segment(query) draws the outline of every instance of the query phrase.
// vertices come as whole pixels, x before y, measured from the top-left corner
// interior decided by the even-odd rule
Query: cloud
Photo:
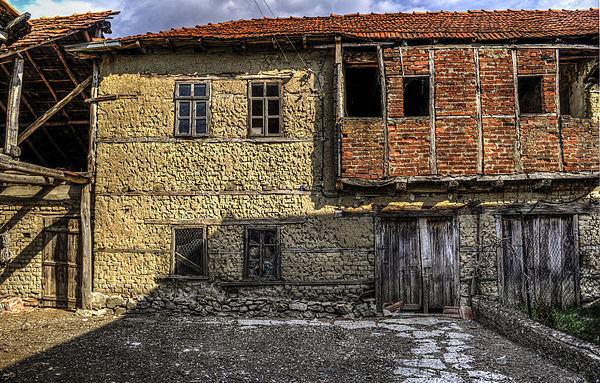
[[[33,17],[62,15],[110,9],[122,11],[112,22],[115,37],[152,32],[185,26],[190,27],[200,24],[215,23],[233,20],[277,16],[281,17],[294,16],[324,16],[329,14],[401,12],[446,10],[451,11],[463,11],[471,9],[577,9],[583,9],[598,6],[597,0],[507,0],[500,2],[493,0],[321,0],[317,2],[301,0],[116,0],[20,0],[12,3],[21,12],[29,11]]]

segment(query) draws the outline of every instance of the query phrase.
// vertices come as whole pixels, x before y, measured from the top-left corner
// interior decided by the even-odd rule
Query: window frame
[[[254,138],[259,137],[283,137],[283,84],[282,80],[268,79],[256,80],[248,81],[247,91],[248,103],[248,115],[247,119],[248,127],[248,137]],[[252,122],[253,118],[252,113],[252,100],[263,100],[263,106],[262,116],[263,126],[263,130],[262,134],[253,134],[252,129]],[[268,122],[269,118],[273,118],[277,117],[279,121],[279,130],[277,134],[268,134]],[[268,101],[275,99],[279,100],[279,106],[278,115],[268,115]],[[267,84],[277,84],[278,88],[278,96],[266,96]],[[252,96],[252,87],[256,84],[263,84],[263,96]]]
[[[243,276],[243,280],[248,281],[281,281],[281,233],[280,226],[271,225],[261,226],[246,226],[244,230],[244,253]],[[249,252],[250,248],[249,241],[249,230],[265,231],[266,230],[275,230],[276,236],[278,243],[276,246],[277,251],[273,277],[272,279],[268,278],[261,274],[260,276],[256,277],[252,277],[248,275],[249,257]],[[262,274],[262,266],[261,268],[261,272]]]
[[[209,278],[208,263],[207,228],[206,225],[173,225],[171,228],[171,254],[169,276],[190,279],[205,279]],[[176,262],[177,262],[175,254],[176,244],[176,231],[183,229],[197,229],[201,230],[202,236],[202,265],[200,265],[202,269],[202,274],[191,275],[179,274],[176,273]]]
[[[520,74],[516,76],[517,80],[516,98],[519,106],[519,115],[529,116],[545,114],[544,95],[544,74]],[[522,97],[521,92],[519,92],[520,84],[520,79],[530,79],[532,78],[539,78],[540,110],[539,112],[523,112],[521,105]],[[559,92],[559,89],[555,90]]]
[[[174,135],[175,137],[188,138],[201,138],[210,136],[211,120],[211,80],[193,80],[183,80],[175,82],[174,99],[175,108]],[[204,101],[206,105],[206,114],[204,118],[206,121],[206,133],[196,133],[195,123],[198,118],[196,115],[196,103]],[[181,102],[190,102],[190,118],[181,118],[179,114]],[[181,119],[190,121],[190,133],[179,133],[179,123]],[[202,84],[205,85],[206,91],[205,96],[193,96],[193,86]],[[179,96],[179,89],[181,85],[191,85],[190,96]]]

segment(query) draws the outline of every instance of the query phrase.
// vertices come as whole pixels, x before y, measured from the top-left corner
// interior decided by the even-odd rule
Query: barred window
[[[249,126],[250,128],[249,135],[254,137],[271,136],[280,136],[282,132],[281,93],[281,82],[250,82],[248,91],[249,97]]]
[[[174,261],[173,274],[177,275],[192,276],[207,276],[207,253],[204,228],[174,228],[174,238],[173,255]]]
[[[279,228],[248,228],[246,232],[245,271],[244,276],[246,279],[259,280],[276,280],[280,279],[280,251]]]
[[[209,107],[210,89],[209,82],[181,82],[176,84],[175,95],[175,135],[179,137],[203,137],[209,135]]]

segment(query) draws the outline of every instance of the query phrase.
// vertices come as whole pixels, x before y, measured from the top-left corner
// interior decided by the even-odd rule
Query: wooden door
[[[375,222],[376,261],[375,275],[377,303],[379,311],[387,303],[402,301],[406,310],[417,310],[426,306],[430,308],[440,308],[458,303],[458,272],[456,236],[454,220],[446,218],[377,218]]]
[[[528,290],[530,300],[533,305],[544,305],[559,306],[565,308],[579,303],[579,266],[576,243],[576,219],[572,216],[536,216],[538,217],[512,218],[502,218],[502,231],[504,245],[502,262],[503,270],[502,289],[504,302],[511,304],[521,304],[526,303]]]
[[[81,296],[81,274],[82,260],[80,248],[80,238],[79,219],[69,218],[45,217],[44,241],[42,265],[42,296],[44,305],[54,307],[66,307],[71,308],[80,306]]]

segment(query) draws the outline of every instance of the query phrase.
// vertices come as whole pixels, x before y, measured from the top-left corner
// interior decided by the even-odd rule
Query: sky
[[[171,29],[234,20],[266,17],[309,16],[325,16],[330,14],[371,13],[426,11],[437,11],[441,10],[452,11],[508,9],[581,9],[598,8],[598,0],[374,0],[320,0],[316,1],[300,0],[12,0],[8,0],[10,4],[20,12],[29,12],[33,18],[46,17],[112,9],[122,11],[111,21],[113,33],[110,37],[119,37]]]

